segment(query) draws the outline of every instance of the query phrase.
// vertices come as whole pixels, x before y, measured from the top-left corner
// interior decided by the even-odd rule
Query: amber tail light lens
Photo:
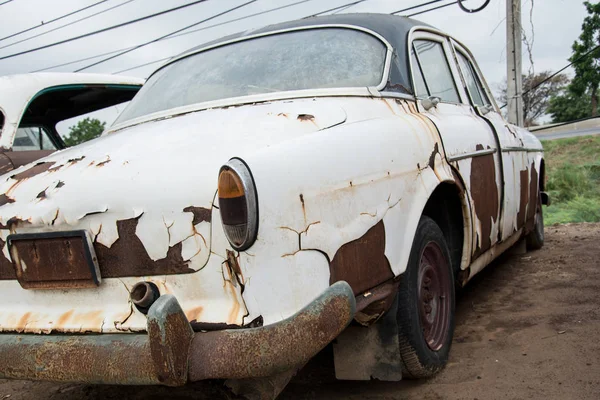
[[[258,214],[256,190],[252,176],[247,166],[242,160],[234,158],[220,168],[218,183],[218,197],[220,213],[225,234],[228,240],[234,249],[241,251],[250,247],[255,242],[258,226]]]

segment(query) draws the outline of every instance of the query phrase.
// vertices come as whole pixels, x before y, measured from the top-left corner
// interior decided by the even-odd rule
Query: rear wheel
[[[538,199],[535,217],[534,228],[526,237],[526,244],[528,250],[537,250],[542,248],[544,244],[544,224],[543,213],[542,208],[541,199],[538,195]]]
[[[408,378],[431,377],[445,366],[453,338],[455,302],[454,281],[448,249],[442,231],[431,218],[423,216],[419,223],[412,247],[406,272],[403,274],[399,288],[397,317],[398,321],[400,350],[403,366],[403,375]]]

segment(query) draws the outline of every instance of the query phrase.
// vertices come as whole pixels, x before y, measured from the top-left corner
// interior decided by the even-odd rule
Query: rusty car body
[[[242,379],[278,376],[299,367],[335,338],[334,353],[338,379],[396,379],[432,375],[444,366],[452,339],[455,283],[460,287],[519,239],[527,239],[532,248],[543,245],[541,200],[545,201],[543,148],[533,134],[505,122],[470,52],[455,39],[413,19],[377,14],[349,14],[303,19],[235,35],[193,49],[156,70],[111,128],[101,137],[17,169],[1,178],[0,236],[4,250],[0,256],[0,377],[102,383],[177,385],[210,378]]]
[[[143,79],[97,74],[65,73],[33,73],[0,77],[0,173],[2,174],[50,154],[66,147],[57,130],[57,123],[131,100],[143,83]]]

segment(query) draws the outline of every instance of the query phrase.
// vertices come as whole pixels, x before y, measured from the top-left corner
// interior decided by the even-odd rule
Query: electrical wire
[[[414,13],[407,15],[407,17],[411,17],[422,14],[440,9],[454,5],[459,3],[459,1],[457,0],[450,3],[442,5],[425,10]]]
[[[428,2],[413,6],[407,8],[392,12],[389,14],[394,15],[402,12],[411,11],[409,10],[420,8],[425,6],[428,5],[440,2],[445,0],[433,0]]]
[[[102,0],[82,8],[63,15],[46,22],[43,22],[39,25],[34,26],[12,34],[5,37],[0,38],[0,41],[11,38],[38,28],[47,25],[78,13],[106,2],[110,0]],[[2,3],[1,5],[7,3]]]
[[[189,31],[170,36],[162,40],[168,40],[216,27],[221,26],[260,15],[265,14],[287,8],[303,3],[309,2],[314,0],[301,0],[288,4],[241,17],[236,18],[225,21]],[[84,61],[87,61],[96,58],[134,48],[136,46],[132,46],[123,48],[100,54],[71,61],[47,67],[30,72],[39,72],[74,64]],[[137,66],[139,67],[147,65],[147,64]],[[134,67],[127,70],[135,69]]]
[[[325,14],[329,12],[335,11],[351,7],[355,5],[363,2],[367,0],[359,0],[357,1],[356,1],[332,8],[322,11],[318,13],[303,17],[303,19],[310,18]]]
[[[77,40],[122,27],[153,18],[186,8],[206,1],[208,0],[197,0],[190,3],[175,7],[142,17],[98,30],[49,44],[35,48],[0,57],[0,60],[11,58],[22,55],[45,49]]]
[[[13,1],[14,0],[9,0],[5,1],[1,3],[0,2],[0,6],[4,5]]]
[[[108,8],[106,9],[82,18],[76,20],[60,26],[47,31],[42,32],[33,36],[14,42],[4,46],[1,46],[0,49],[2,49],[16,45],[47,34],[61,29],[75,24],[112,10],[118,8],[136,0],[128,0],[124,2]]]
[[[231,8],[207,18],[201,20],[189,25],[162,36],[156,39],[143,43],[132,48],[121,52],[85,66],[75,70],[75,72],[80,72],[91,67],[95,66],[128,53],[135,50],[146,46],[164,39],[175,34],[179,33],[208,21],[229,13],[244,7],[257,1],[258,0],[251,0],[239,5]]]
[[[486,0],[481,6],[475,9],[469,9],[464,6],[463,2],[467,0],[458,0],[458,4],[461,9],[465,12],[470,13],[476,13],[481,11],[487,7],[489,5],[490,1],[491,0]]]

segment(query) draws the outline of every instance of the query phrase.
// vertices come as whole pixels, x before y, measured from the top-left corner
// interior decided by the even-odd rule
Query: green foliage
[[[587,53],[593,50],[600,42],[600,3],[596,2],[592,3],[585,0],[584,4],[587,10],[588,15],[584,20],[582,27],[582,33],[572,46],[573,53],[570,59],[574,64],[575,76],[570,86],[570,90],[575,94],[580,96],[589,95],[592,106],[592,116],[597,116],[598,88],[600,85],[600,49],[595,50],[588,56],[583,56]]]
[[[65,144],[70,147],[88,141],[97,137],[102,133],[105,127],[106,123],[94,118],[89,118],[89,117],[80,121],[74,126],[69,127],[69,134],[64,140]]]
[[[544,141],[545,155],[547,170],[547,189],[552,199],[552,205],[544,209],[545,216],[545,222],[549,225],[556,223],[581,222],[600,222],[600,135],[596,135],[548,141]]]
[[[569,223],[590,222],[600,222],[600,199],[581,196],[579,196],[567,202],[555,204],[544,209],[544,219],[546,225]]]
[[[591,182],[589,174],[585,166],[577,166],[570,163],[567,163],[554,170],[551,176],[548,177],[547,188],[553,198],[558,202],[562,202],[571,200],[579,195],[583,195],[589,191],[591,187]]]
[[[567,88],[562,90],[556,95],[550,98],[546,112],[552,116],[552,122],[556,123],[567,122],[585,118],[592,115],[591,95],[575,95],[570,88]]]

